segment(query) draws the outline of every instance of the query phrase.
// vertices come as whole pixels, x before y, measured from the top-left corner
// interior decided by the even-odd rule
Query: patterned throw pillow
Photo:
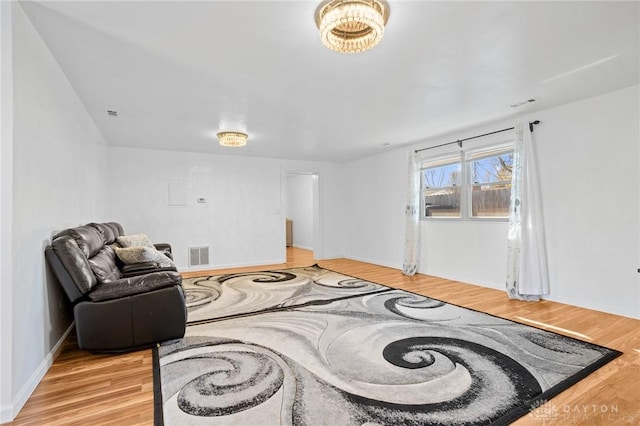
[[[155,248],[152,242],[146,234],[132,234],[130,235],[126,235],[117,237],[117,241],[120,246],[124,248],[133,247],[144,247]]]
[[[173,262],[165,255],[154,248],[143,246],[133,246],[135,247],[120,248],[116,247],[114,249],[118,258],[125,264],[132,264],[148,262],[155,262],[161,267],[170,267],[174,266]]]

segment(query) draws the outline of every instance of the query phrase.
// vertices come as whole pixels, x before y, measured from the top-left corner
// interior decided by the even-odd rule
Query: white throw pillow
[[[149,237],[145,234],[133,234],[129,235],[125,235],[117,237],[117,241],[120,246],[124,248],[133,247],[139,247],[141,246],[146,247],[155,248],[155,247]]]
[[[120,248],[116,247],[115,250],[117,256],[124,264],[132,264],[148,262],[156,262],[162,267],[170,267],[174,266],[172,260],[154,248],[143,246],[133,246],[135,247]]]

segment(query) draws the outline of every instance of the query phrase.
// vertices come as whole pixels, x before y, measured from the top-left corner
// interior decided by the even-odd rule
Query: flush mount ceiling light
[[[220,145],[228,147],[241,147],[246,145],[248,137],[247,133],[225,131],[217,133],[218,140]]]
[[[316,10],[315,17],[322,41],[329,49],[343,53],[361,52],[372,48],[379,43],[383,36],[385,26],[389,16],[389,6],[384,0],[330,0],[320,4]]]

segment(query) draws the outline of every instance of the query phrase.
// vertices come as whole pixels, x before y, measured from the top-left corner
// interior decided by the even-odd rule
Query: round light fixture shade
[[[217,133],[218,140],[221,146],[232,147],[241,147],[246,145],[248,137],[247,133],[225,131]]]
[[[343,53],[351,53],[364,51],[372,48],[379,43],[383,36],[385,26],[389,16],[389,6],[384,0],[331,0],[321,3],[318,7],[315,14],[316,24],[320,32],[321,40],[329,49]]]

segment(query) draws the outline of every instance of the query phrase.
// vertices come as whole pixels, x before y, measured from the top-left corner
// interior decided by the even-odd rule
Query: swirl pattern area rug
[[[189,324],[184,339],[166,342],[154,351],[155,374],[156,424],[173,425],[442,425],[508,424],[621,354],[616,351],[404,291],[394,289],[313,266],[286,270],[213,276],[184,280],[189,309]]]

